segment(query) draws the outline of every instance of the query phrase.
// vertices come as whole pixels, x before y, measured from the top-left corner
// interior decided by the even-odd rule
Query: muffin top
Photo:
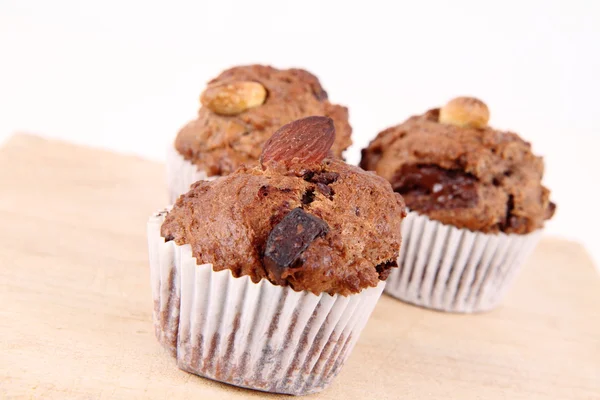
[[[401,242],[400,225],[405,214],[403,200],[382,177],[327,156],[335,134],[333,119],[315,116],[295,121],[284,126],[266,143],[258,167],[243,166],[231,174],[210,182],[202,181],[195,183],[189,192],[179,198],[162,225],[161,233],[165,240],[174,240],[177,245],[189,244],[198,264],[211,263],[215,271],[229,269],[235,277],[247,275],[255,282],[266,278],[275,285],[288,286],[297,291],[348,295],[376,285],[387,277],[391,268],[395,267]]]
[[[514,133],[495,130],[487,126],[490,112],[484,103],[474,98],[458,97],[440,109],[432,109],[421,115],[411,117],[402,124],[386,129],[378,135],[362,153],[361,167],[375,172],[389,181],[396,192],[402,194],[408,208],[443,223],[466,229],[488,233],[499,232],[525,234],[543,227],[544,221],[552,217],[556,206],[549,199],[549,190],[541,184],[544,169],[543,160],[532,153],[530,144]]]
[[[332,150],[334,156],[341,158],[343,152],[351,143],[351,127],[348,121],[348,108],[330,103],[327,94],[316,77],[307,71],[300,69],[279,70],[268,66],[252,65],[236,67],[225,71],[209,82],[201,97],[202,106],[199,110],[198,117],[182,128],[175,139],[175,148],[183,157],[206,171],[209,176],[229,174],[243,164],[256,164],[264,144],[279,127],[295,120],[312,115],[329,116],[334,122],[337,134]]]

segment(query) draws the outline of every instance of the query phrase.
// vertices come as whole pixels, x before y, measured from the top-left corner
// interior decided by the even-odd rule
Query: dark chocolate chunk
[[[286,281],[281,278],[282,272],[291,267],[296,263],[301,255],[314,240],[327,234],[330,228],[325,221],[313,215],[306,213],[302,208],[296,208],[286,215],[273,229],[269,235],[266,245],[263,262],[268,276],[271,281],[280,285],[284,285]]]
[[[476,177],[461,170],[444,169],[435,165],[405,165],[396,174],[392,180],[392,188],[403,196],[409,208],[425,212],[440,209],[465,208],[474,207],[478,201],[478,197],[476,185],[478,181]]]

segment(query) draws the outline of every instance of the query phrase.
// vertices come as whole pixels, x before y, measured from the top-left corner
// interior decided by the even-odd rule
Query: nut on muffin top
[[[403,200],[382,177],[327,156],[335,137],[334,121],[328,117],[313,116],[287,124],[277,131],[265,145],[258,167],[243,166],[231,174],[209,182],[203,181],[195,183],[189,192],[179,198],[162,225],[161,233],[165,240],[174,240],[177,245],[189,244],[198,264],[212,263],[214,270],[229,269],[235,277],[247,275],[255,282],[266,279],[277,285],[288,286],[297,291],[348,295],[376,285],[388,276],[390,268],[395,267],[401,242],[401,222],[405,214]]]
[[[350,138],[352,130],[348,120],[348,108],[330,103],[327,94],[316,77],[307,71],[300,69],[279,70],[269,66],[251,65],[235,67],[225,71],[209,82],[207,87],[201,96],[201,107],[196,118],[181,129],[175,140],[175,148],[187,160],[205,170],[209,176],[229,174],[243,164],[256,164],[264,144],[279,127],[295,120],[313,115],[330,117],[334,122],[337,134],[332,150],[334,156],[341,159],[343,151],[352,143]]]
[[[384,130],[362,152],[361,168],[375,172],[389,181],[396,192],[402,194],[409,209],[441,222],[461,228],[488,233],[502,232],[506,233],[525,234],[543,227],[545,221],[553,216],[556,205],[549,200],[549,190],[541,184],[544,170],[543,159],[532,153],[530,144],[514,133],[496,130],[488,126],[489,110],[483,102],[475,98],[458,97],[444,106],[410,118],[402,124]]]

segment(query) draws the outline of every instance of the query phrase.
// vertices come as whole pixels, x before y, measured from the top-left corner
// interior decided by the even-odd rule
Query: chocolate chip
[[[262,186],[261,186],[258,192],[258,196],[261,197],[267,197],[269,192],[269,186],[264,185]]]
[[[303,179],[308,182],[315,183],[318,191],[325,196],[332,200],[335,193],[333,189],[327,185],[329,185],[335,182],[339,179],[339,174],[335,172],[328,172],[326,171],[322,172],[310,171],[304,174]]]
[[[174,236],[169,234],[170,235],[168,235],[164,237],[165,243],[170,241],[174,240]]]
[[[318,172],[310,171],[303,176],[304,180],[314,183],[320,183],[328,185],[337,181],[339,177],[339,174],[335,172]]]
[[[291,193],[293,189],[289,188],[280,188],[268,185],[264,185],[259,188],[257,195],[260,199],[262,197],[266,197],[270,194],[276,191],[278,192],[287,193]]]
[[[398,267],[397,261],[396,260],[392,260],[384,263],[380,264],[375,267],[377,272],[379,275],[379,279],[382,280],[386,280],[390,273],[392,268]]]
[[[303,178],[305,181],[312,182],[312,179],[315,173],[314,171],[307,171],[303,176]]]
[[[297,262],[300,256],[309,246],[314,240],[327,234],[330,228],[325,221],[313,215],[306,213],[302,208],[296,208],[286,215],[273,229],[268,237],[265,250],[263,262],[270,281],[283,286],[286,282],[281,277],[282,272],[291,267]]]
[[[317,174],[313,177],[313,181],[317,183],[321,183],[327,185],[331,184],[337,181],[339,177],[339,174],[335,172],[322,172]]]
[[[319,192],[331,200],[333,200],[333,197],[335,193],[333,189],[329,186],[322,183],[317,183],[317,188]]]
[[[309,189],[305,191],[303,195],[301,200],[302,204],[307,205],[313,202],[315,198],[315,189],[313,188],[309,188]]]

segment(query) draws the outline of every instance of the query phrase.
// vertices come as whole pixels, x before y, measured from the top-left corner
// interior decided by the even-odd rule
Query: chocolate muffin
[[[409,209],[446,224],[461,228],[489,233],[499,232],[525,234],[543,227],[544,221],[552,217],[555,206],[549,199],[549,191],[541,183],[544,168],[542,158],[534,155],[531,150],[531,145],[514,133],[495,130],[487,125],[487,118],[482,118],[474,125],[461,125],[445,122],[440,109],[432,109],[421,115],[412,117],[403,123],[385,130],[378,135],[362,153],[361,168],[373,171],[390,181],[394,189],[403,196]],[[486,105],[475,99],[459,98],[448,104],[455,107],[457,103],[473,109],[476,116],[480,114],[489,115]]]
[[[499,278],[488,282],[492,288],[486,299],[480,297],[486,294],[481,286],[491,271],[467,270],[468,276],[457,276],[459,284],[466,285],[463,289],[464,298],[454,298],[453,288],[431,300],[431,286],[437,283],[424,282],[412,282],[412,291],[403,286],[410,284],[408,276],[401,280],[397,277],[415,268],[424,269],[423,263],[431,264],[431,275],[434,280],[441,265],[436,259],[416,259],[419,251],[432,253],[437,246],[423,237],[424,221],[429,221],[432,227],[442,228],[436,221],[465,235],[477,237],[489,244],[475,248],[480,253],[461,258],[450,269],[457,274],[469,267],[469,260],[487,257],[481,270],[487,267],[487,262],[495,262],[498,268],[508,268],[505,262],[492,258],[496,248],[492,242],[508,237],[516,243],[512,247],[522,261],[527,252],[520,248],[523,241],[532,241],[554,213],[556,205],[549,200],[550,191],[541,184],[544,167],[542,158],[532,153],[530,144],[514,133],[496,130],[488,126],[489,110],[483,102],[474,98],[458,97],[439,109],[433,109],[381,132],[362,153],[361,167],[375,172],[389,181],[396,192],[402,194],[411,213],[403,228],[405,239],[422,249],[408,255],[408,246],[400,257],[401,268],[390,281],[397,281],[399,287],[389,283],[386,291],[393,291],[396,296],[418,304],[457,311],[472,311],[496,305],[510,279],[505,279],[508,271],[499,272]],[[440,254],[440,257],[454,258],[473,250],[475,243],[463,245],[462,251],[455,255]],[[511,258],[513,276],[520,263]],[[439,246],[445,246],[445,241],[437,237]]]
[[[336,135],[332,118],[314,116],[292,122],[280,128],[264,146],[258,166],[242,166],[232,173],[214,180],[196,182],[189,192],[179,197],[172,210],[152,217],[149,227],[150,254],[155,303],[155,325],[159,341],[177,357],[179,367],[193,373],[239,386],[277,393],[304,394],[320,391],[331,382],[350,353],[383,288],[385,279],[396,265],[401,242],[401,222],[405,214],[403,200],[384,179],[329,155]]]
[[[231,68],[209,82],[201,97],[201,105],[197,118],[182,128],[169,152],[168,167],[170,194],[173,202],[178,195],[187,191],[192,183],[201,179],[229,174],[243,164],[256,165],[263,145],[280,126],[301,118],[314,115],[331,117],[334,122],[337,134],[331,153],[341,159],[343,151],[351,144],[351,127],[348,121],[348,108],[328,102],[328,94],[314,75],[302,69],[279,70],[269,66],[253,65]]]

